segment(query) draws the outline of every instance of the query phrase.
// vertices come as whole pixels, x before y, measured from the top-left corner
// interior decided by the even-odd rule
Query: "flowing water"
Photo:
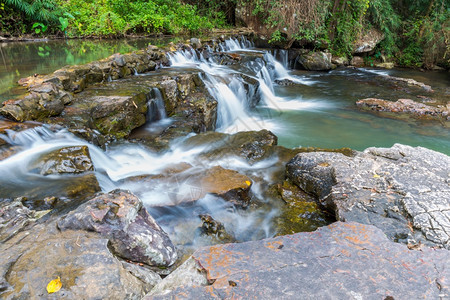
[[[140,197],[146,206],[176,244],[185,248],[193,248],[214,242],[199,234],[200,220],[198,214],[208,214],[225,225],[227,231],[232,232],[236,240],[241,241],[264,238],[278,234],[273,222],[280,213],[280,204],[265,196],[264,192],[278,170],[279,159],[276,155],[253,165],[231,154],[210,160],[201,155],[211,150],[212,145],[207,143],[193,146],[187,142],[193,134],[173,142],[168,150],[163,153],[153,152],[143,145],[125,142],[110,145],[105,151],[74,136],[66,130],[52,131],[43,126],[18,133],[10,131],[1,137],[7,142],[20,148],[20,152],[0,162],[0,198],[23,196],[34,198],[56,195],[65,189],[70,176],[42,176],[34,168],[42,155],[63,147],[78,145],[85,145],[89,147],[97,178],[104,193],[117,188],[129,189]],[[380,77],[380,72],[407,77],[411,73],[399,70],[385,71],[362,69],[339,69],[324,73],[289,70],[290,63],[287,59],[287,52],[279,51],[273,54],[267,51],[253,48],[249,41],[231,39],[220,45],[223,51],[239,55],[240,63],[227,66],[221,65],[213,57],[207,58],[193,51],[180,51],[169,55],[172,66],[168,70],[198,70],[209,92],[218,102],[217,131],[228,133],[250,130],[270,129],[279,137],[279,144],[288,147],[309,146],[331,148],[350,147],[359,151],[371,146],[391,147],[394,143],[400,143],[425,147],[450,154],[450,130],[438,123],[384,118],[357,110],[354,104],[356,100],[369,97],[376,97],[394,100],[404,97],[405,90],[392,90]],[[194,202],[184,202],[179,200],[200,195],[190,179],[215,166],[236,170],[251,177],[253,199],[260,204],[251,209],[243,210],[217,197],[207,195]],[[156,134],[169,125],[171,121],[165,114],[161,93],[154,88],[148,101],[148,123],[145,128],[149,134]],[[439,95],[447,93],[449,79],[446,73],[430,73],[429,77],[414,73],[415,77],[435,88]],[[288,80],[291,84],[286,86],[278,84],[279,80]],[[168,169],[181,167],[174,176]],[[259,84],[259,88],[248,84],[249,80]],[[256,106],[254,99],[261,99]],[[326,222],[320,219],[317,224]]]

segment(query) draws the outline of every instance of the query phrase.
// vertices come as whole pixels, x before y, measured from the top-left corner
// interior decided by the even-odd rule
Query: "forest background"
[[[323,50],[327,49],[334,55],[351,57],[353,42],[374,28],[383,33],[384,39],[370,55],[369,59],[377,59],[382,56],[395,61],[399,66],[431,68],[438,66],[448,69],[450,64],[450,1],[446,0],[273,0],[133,0],[126,1],[120,0],[0,0],[0,36],[8,36],[19,37],[25,35],[32,35],[37,37],[56,36],[69,38],[84,37],[118,38],[133,35],[168,34],[175,35],[198,35],[209,32],[216,28],[225,28],[248,25],[249,20],[256,31],[267,36],[268,41],[275,46],[288,48],[292,46]]]

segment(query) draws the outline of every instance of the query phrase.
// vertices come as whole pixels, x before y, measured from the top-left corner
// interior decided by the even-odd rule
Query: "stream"
[[[70,184],[72,177],[65,175],[40,175],[34,171],[40,156],[63,147],[84,145],[89,148],[97,179],[103,193],[119,188],[130,190],[140,197],[151,214],[169,235],[173,242],[187,253],[201,246],[218,243],[198,230],[201,225],[200,214],[207,214],[221,222],[236,241],[246,241],[275,236],[280,233],[279,218],[283,216],[283,202],[269,195],[268,187],[280,180],[278,172],[283,172],[284,162],[278,152],[252,164],[229,152],[216,157],[208,154],[216,150],[214,142],[220,142],[220,138],[191,134],[173,141],[169,149],[163,152],[153,151],[143,145],[123,141],[110,145],[104,150],[77,137],[66,130],[54,131],[44,126],[16,133],[11,131],[1,137],[9,143],[21,148],[20,152],[0,162],[0,198],[20,197],[42,198],[52,195],[56,196]],[[191,51],[179,51],[168,56],[172,66],[154,72],[182,72],[198,70],[207,89],[218,103],[217,132],[231,134],[246,131],[268,129],[278,137],[278,144],[287,148],[306,147],[338,148],[347,147],[361,151],[368,147],[390,147],[395,143],[425,147],[450,155],[450,130],[437,122],[385,118],[358,110],[355,105],[356,100],[371,97],[393,100],[421,94],[416,91],[393,90],[379,76],[386,75],[417,79],[434,87],[437,101],[445,102],[448,96],[449,74],[444,72],[421,73],[417,71],[340,68],[327,72],[316,72],[291,70],[286,51],[257,49],[247,40],[239,41],[231,39],[222,44],[222,50],[241,56],[241,64],[228,66]],[[247,210],[213,195],[204,195],[193,182],[206,171],[218,166],[244,174],[251,179],[252,204]],[[140,131],[150,135],[172,124],[171,118],[166,116],[161,93],[156,88],[149,104],[148,122]],[[304,211],[303,225],[295,230],[311,231],[332,221],[332,217],[316,211]],[[242,74],[259,83],[259,90],[254,87],[246,90]],[[2,87],[2,96],[6,99],[15,93]],[[256,92],[261,99],[256,106],[250,105]],[[290,85],[276,84],[281,80],[288,80]],[[38,68],[35,72],[45,72],[50,70]],[[178,168],[174,175],[170,168]],[[75,63],[84,63],[74,58]]]

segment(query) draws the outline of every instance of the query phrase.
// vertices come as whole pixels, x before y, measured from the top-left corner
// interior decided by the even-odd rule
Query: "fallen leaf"
[[[375,175],[374,173],[373,178],[380,178],[380,176],[376,174]]]
[[[47,286],[47,291],[49,294],[54,293],[60,290],[62,286],[62,284],[60,280],[60,278],[58,275],[57,279],[55,279],[49,282]]]
[[[247,181],[244,182],[249,186],[251,185],[251,182],[247,180]]]

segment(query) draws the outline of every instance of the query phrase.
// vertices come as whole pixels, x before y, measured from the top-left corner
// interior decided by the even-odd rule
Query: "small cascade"
[[[236,76],[236,72],[231,69],[222,66],[209,59],[205,59],[202,54],[190,49],[169,54],[169,58],[172,67],[196,67],[204,72],[201,77],[210,94],[218,103],[218,114],[216,127],[218,131],[227,132],[236,132],[242,130],[259,130],[267,127],[247,113],[247,108],[251,100],[255,93],[254,89],[245,89],[244,84],[240,78]],[[244,38],[240,41],[236,39],[230,39],[221,44],[221,49],[236,50],[241,50],[248,46],[252,43]],[[270,74],[266,76],[270,83]]]
[[[245,51],[249,49],[250,48],[254,47],[253,43],[249,40],[244,37],[240,37],[239,39],[231,38],[225,41],[219,45],[219,47],[222,52],[229,51]]]
[[[166,112],[163,98],[161,93],[159,89],[157,88],[153,88],[150,95],[151,97],[148,101],[148,103],[147,122],[151,123],[165,119],[167,116]]]
[[[274,52],[274,56],[277,61],[281,62],[282,66],[286,69],[290,69],[290,66],[288,56],[288,50],[282,49],[275,49]]]

